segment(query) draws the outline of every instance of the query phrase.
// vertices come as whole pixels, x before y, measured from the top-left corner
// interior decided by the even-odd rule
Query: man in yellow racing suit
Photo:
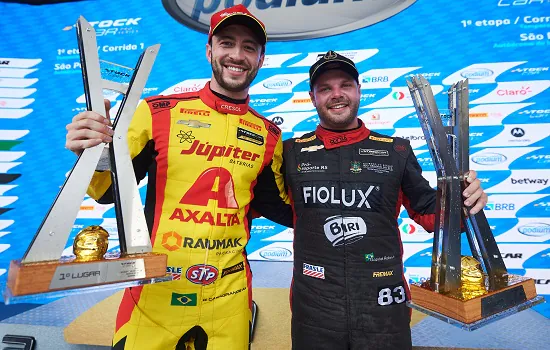
[[[248,106],[248,88],[263,60],[265,40],[264,26],[240,4],[212,16],[212,23],[207,52],[213,68],[213,79],[199,92],[148,98],[139,105],[129,128],[129,148],[138,182],[149,174],[145,210],[154,252],[168,254],[168,270],[174,281],[126,289],[118,313],[112,349],[156,349],[239,350],[248,348],[251,316],[251,273],[245,250],[250,234],[252,208],[276,221],[291,227],[291,212],[281,175],[282,143],[280,130],[268,120],[260,116]],[[94,140],[111,141],[103,125],[92,126],[91,118],[100,124],[106,122],[91,111],[77,115],[68,127],[67,147],[75,152],[94,144]],[[96,171],[87,193],[101,203],[112,202],[110,172]],[[254,196],[255,186],[261,188],[262,196]],[[268,202],[274,198],[281,199],[278,203]],[[251,58],[259,57],[255,67]],[[78,123],[87,119],[86,127]],[[238,91],[239,83],[246,86]],[[90,132],[99,132],[94,138]]]

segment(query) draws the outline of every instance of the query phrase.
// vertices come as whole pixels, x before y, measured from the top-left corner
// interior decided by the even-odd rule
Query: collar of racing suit
[[[359,118],[359,127],[349,130],[332,130],[324,128],[320,125],[317,126],[315,133],[319,139],[323,142],[325,149],[331,149],[360,142],[368,137],[371,132]]]
[[[246,114],[249,110],[248,101],[249,103],[249,95],[244,103],[237,103],[228,101],[217,96],[213,92],[210,87],[210,82],[208,82],[203,89],[199,90],[199,95],[201,99],[206,105],[215,110],[221,113],[227,114],[242,115]]]

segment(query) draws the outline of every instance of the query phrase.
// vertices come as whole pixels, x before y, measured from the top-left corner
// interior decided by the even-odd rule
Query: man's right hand
[[[90,111],[81,112],[74,117],[71,123],[66,126],[67,131],[65,147],[78,155],[80,155],[84,149],[93,147],[103,142],[110,143],[112,140],[113,131],[111,127],[111,123],[109,113],[111,106],[109,100],[105,99],[104,101],[106,112],[106,117],[100,115],[94,112]]]

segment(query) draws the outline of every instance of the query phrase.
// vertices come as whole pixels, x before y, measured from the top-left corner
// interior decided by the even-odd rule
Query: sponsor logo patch
[[[167,266],[167,270],[166,272],[172,276],[172,280],[179,280],[181,279],[182,269],[181,267],[177,267]]]
[[[244,119],[240,118],[239,121],[240,124],[248,127],[257,131],[261,131],[263,130],[261,126],[251,122]]]
[[[312,145],[314,146],[305,147],[301,149],[301,152],[315,152],[321,149],[324,149],[324,145]]]
[[[205,110],[191,109],[185,108],[181,108],[180,111],[181,114],[186,114],[202,116],[208,116],[210,115],[210,111]]]
[[[316,139],[316,135],[314,135],[312,136],[307,138],[301,139],[296,139],[295,142],[298,143],[303,143],[310,142]]]
[[[385,271],[373,272],[373,273],[372,277],[377,278],[382,277],[386,277],[393,276],[393,270],[388,270],[390,271]]]
[[[325,220],[324,229],[325,235],[335,248],[336,247],[354,243],[363,238],[367,231],[367,227],[365,221],[360,217],[349,217],[338,215],[329,217]]]
[[[166,108],[170,107],[171,104],[170,101],[161,101],[157,102],[153,102],[152,105],[153,109]]]
[[[192,128],[210,128],[211,124],[209,123],[202,122],[197,120],[179,120],[175,123],[178,124],[182,124]]]
[[[394,142],[393,141],[393,139],[389,138],[377,137],[373,136],[369,136],[369,139],[375,141],[390,143]]]
[[[200,264],[189,267],[186,272],[186,278],[191,282],[195,284],[208,285],[212,283],[217,279],[218,275],[218,269],[214,266],[203,264]]]
[[[246,290],[247,288],[248,287],[244,287],[233,291],[227,292],[217,296],[207,298],[203,298],[203,301],[213,301],[217,299],[222,298],[240,293]]]
[[[361,162],[357,161],[351,161],[350,164],[350,171],[353,173],[360,173],[362,171],[361,166]]]
[[[180,130],[180,133],[176,136],[180,139],[180,143],[188,142],[189,143],[193,143],[193,141],[195,138],[196,137],[192,135],[192,131],[188,131],[186,132],[182,130]]]
[[[303,274],[311,277],[321,279],[325,279],[325,273],[324,267],[312,265],[305,263],[303,263]]]
[[[241,262],[237,264],[229,267],[222,270],[222,273],[221,278],[222,278],[228,275],[236,273],[244,270],[244,264],[245,263]]]
[[[373,253],[368,253],[364,255],[367,262],[372,262],[389,261],[395,259],[395,256],[391,256],[375,257],[375,254]]]
[[[263,145],[264,143],[264,137],[260,135],[255,133],[239,127],[238,129],[237,127],[237,138],[244,141],[259,145]]]
[[[359,151],[359,155],[366,156],[389,156],[389,152],[386,150],[367,149],[361,149],[360,147]]]

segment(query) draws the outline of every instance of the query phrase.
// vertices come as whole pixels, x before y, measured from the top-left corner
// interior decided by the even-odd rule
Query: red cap
[[[260,20],[247,10],[246,6],[239,4],[218,12],[212,15],[210,23],[210,27],[208,39],[209,43],[213,35],[220,29],[231,24],[240,24],[249,28],[257,37],[261,45],[265,45],[267,40],[267,36],[264,24]]]

